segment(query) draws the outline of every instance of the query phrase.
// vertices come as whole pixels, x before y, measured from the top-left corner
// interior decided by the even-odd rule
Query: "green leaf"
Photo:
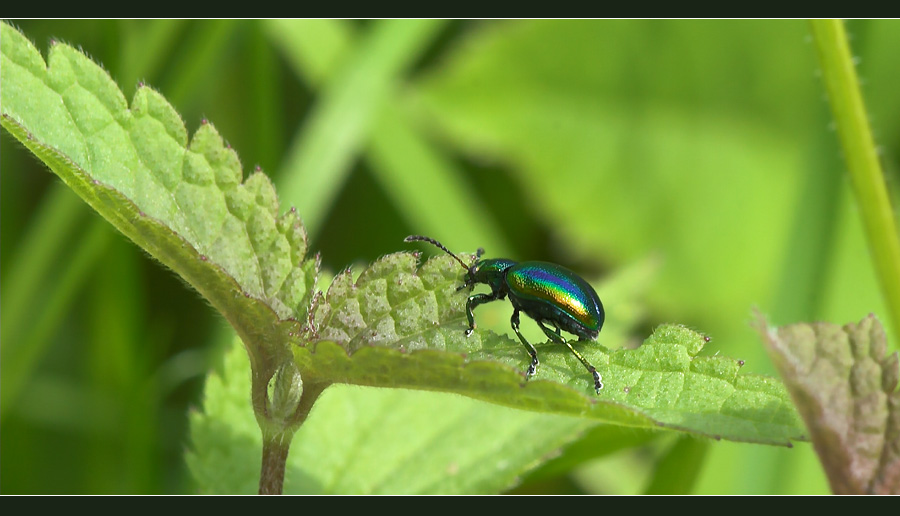
[[[239,345],[234,345],[225,355],[222,370],[207,377],[203,403],[203,412],[195,411],[190,414],[191,447],[186,454],[185,459],[200,493],[252,494],[257,493],[262,444],[262,437],[252,410],[246,405],[247,393],[250,388],[249,362],[242,356]]]
[[[507,336],[479,330],[466,338],[464,309],[467,292],[457,291],[465,272],[449,256],[434,257],[417,270],[415,255],[399,252],[376,261],[354,283],[349,270],[335,278],[324,302],[314,316],[319,342],[294,349],[294,355],[305,382],[320,384],[340,383],[450,391],[513,407],[588,417],[609,423],[648,428],[667,427],[716,438],[787,445],[791,439],[803,439],[803,432],[784,387],[776,380],[765,376],[737,374],[743,362],[722,356],[698,356],[709,338],[682,326],[662,325],[639,349],[611,351],[597,343],[573,343],[603,376],[606,387],[595,396],[589,374],[571,353],[559,344],[536,344],[541,363],[536,376],[526,383],[522,372],[529,361],[520,344]]]
[[[810,430],[811,439],[828,476],[832,491],[837,494],[900,494],[900,392],[898,388],[898,352],[885,357],[887,345],[883,327],[872,314],[861,321],[840,326],[830,323],[796,324],[779,328],[769,328],[761,316],[758,323],[768,349]]]
[[[392,389],[372,389],[335,385],[325,391],[294,440],[288,460],[285,493],[494,493],[513,486],[521,475],[557,453],[559,447],[585,436],[596,444],[568,446],[563,457],[568,464],[583,462],[604,453],[603,449],[620,449],[636,443],[633,436],[640,435],[639,443],[651,440],[659,431],[609,426],[610,432],[585,431],[597,425],[595,420],[515,410],[459,396]],[[248,369],[235,350],[227,356],[224,373],[210,377],[206,384],[204,410],[191,416],[192,447],[187,460],[202,493],[254,493],[253,481],[258,475],[260,437],[245,406]],[[649,260],[619,272],[601,286],[600,293],[621,300],[608,311],[609,339],[619,343],[641,317],[639,301],[652,279],[656,264]],[[478,316],[489,316],[493,307],[488,304]],[[508,325],[508,307],[502,307]]]
[[[65,44],[53,44],[46,62],[25,37],[10,26],[2,24],[2,125],[41,159],[80,196],[124,234],[185,279],[218,309],[239,333],[250,354],[259,383],[263,387],[289,352],[289,339],[306,319],[317,270],[316,260],[306,260],[306,234],[295,209],[278,216],[278,199],[269,179],[258,169],[242,183],[242,171],[237,155],[205,120],[190,142],[179,115],[160,94],[145,86],[139,87],[130,106],[107,72],[75,49]],[[264,411],[265,389],[254,390],[254,404]]]

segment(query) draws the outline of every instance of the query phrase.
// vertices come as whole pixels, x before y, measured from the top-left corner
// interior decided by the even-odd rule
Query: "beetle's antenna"
[[[455,259],[468,271],[471,268],[464,263],[458,256],[453,253],[442,244],[436,240],[431,238],[419,235],[412,235],[405,238],[404,241],[407,242],[422,241],[427,242],[437,247],[445,252],[451,256]],[[484,252],[480,248],[479,251]]]

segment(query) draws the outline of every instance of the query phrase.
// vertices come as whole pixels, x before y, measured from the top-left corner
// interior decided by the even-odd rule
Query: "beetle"
[[[474,294],[468,297],[466,307],[468,327],[465,331],[466,337],[470,336],[476,327],[473,311],[479,305],[508,297],[514,309],[511,319],[511,326],[531,357],[531,363],[526,372],[526,380],[535,374],[539,361],[536,349],[521,335],[519,313],[523,312],[534,320],[551,341],[567,346],[593,377],[595,390],[598,394],[603,387],[601,375],[570,343],[561,336],[561,329],[573,334],[583,341],[596,339],[605,320],[604,308],[595,290],[583,279],[568,269],[553,263],[537,261],[518,262],[503,258],[480,259],[485,250],[480,248],[470,266],[435,239],[419,235],[406,236],[405,242],[421,241],[429,243],[444,251],[460,263],[467,272],[465,282],[457,291],[469,288],[477,284],[485,284],[491,288],[491,293]]]

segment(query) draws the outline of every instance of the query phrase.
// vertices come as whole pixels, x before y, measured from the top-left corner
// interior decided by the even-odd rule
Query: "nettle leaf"
[[[698,356],[709,339],[683,326],[663,325],[638,349],[611,351],[598,343],[578,342],[573,344],[602,374],[606,387],[596,396],[589,375],[581,364],[565,347],[551,343],[535,344],[541,363],[536,376],[526,383],[523,372],[530,360],[519,342],[506,335],[477,330],[467,339],[464,307],[468,292],[456,290],[463,282],[464,271],[448,256],[435,257],[416,269],[416,256],[408,252],[385,256],[363,272],[354,284],[349,270],[336,278],[315,318],[321,340],[313,345],[294,348],[295,359],[305,382],[350,384],[450,391],[512,407],[588,417],[609,423],[648,428],[665,427],[723,439],[786,445],[793,439],[804,439],[802,427],[783,386],[771,377],[738,374],[743,362],[722,356]]]
[[[268,177],[258,169],[242,183],[242,169],[236,153],[226,145],[211,124],[204,122],[190,141],[180,116],[159,93],[141,84],[129,107],[121,91],[105,70],[68,44],[53,44],[46,62],[26,37],[8,25],[2,24],[2,88],[0,92],[1,124],[115,227],[190,283],[228,319],[247,347],[260,385],[265,383],[289,354],[289,341],[307,318],[318,266],[316,260],[306,260],[306,233],[294,208],[279,216],[277,195]],[[264,388],[253,393],[256,406],[265,411]]]
[[[308,418],[295,435],[286,464],[284,492],[294,494],[458,494],[495,493],[514,486],[526,472],[559,452],[560,447],[579,439],[588,429],[607,428],[603,436],[604,450],[567,447],[562,460],[553,467],[568,468],[602,454],[645,443],[659,435],[656,430],[639,431],[629,427],[599,425],[593,420],[532,411],[523,411],[450,394],[399,389],[375,389],[336,384],[324,391]],[[249,365],[234,348],[226,356],[222,373],[211,375],[204,389],[204,412],[191,414],[191,446],[186,459],[200,493],[254,493],[259,470],[261,437],[251,410],[243,406],[250,380]],[[619,271],[599,286],[600,295],[619,300],[608,312],[604,336],[611,342],[620,342],[642,317],[638,306],[658,266],[652,261],[644,261]],[[487,318],[491,305],[479,312],[480,322]]]
[[[886,356],[887,346],[885,332],[878,319],[871,315],[858,322],[841,326],[829,323],[797,324],[779,328],[769,328],[761,317],[759,326],[774,362],[784,378],[801,414],[809,427],[812,441],[828,476],[832,491],[837,494],[900,494],[900,393],[898,389],[898,352]]]

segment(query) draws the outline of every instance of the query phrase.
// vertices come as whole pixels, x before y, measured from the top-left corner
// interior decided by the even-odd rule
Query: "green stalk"
[[[294,391],[280,396],[276,394],[271,400],[273,409],[263,417],[256,415],[262,432],[263,447],[259,487],[259,495],[279,495],[283,493],[283,487],[286,462],[293,436],[307,418],[313,406],[321,394],[331,384],[327,383],[310,383],[302,387],[299,400],[295,398],[296,384],[286,390]],[[286,418],[279,417],[287,409],[292,413]],[[290,376],[299,375],[294,371]],[[285,377],[289,384],[293,381]],[[282,382],[281,389],[286,386]]]
[[[824,80],[850,176],[878,279],[885,298],[894,335],[900,335],[900,246],[895,217],[891,207],[889,197],[870,128],[844,26],[841,20],[814,20],[810,23]]]

